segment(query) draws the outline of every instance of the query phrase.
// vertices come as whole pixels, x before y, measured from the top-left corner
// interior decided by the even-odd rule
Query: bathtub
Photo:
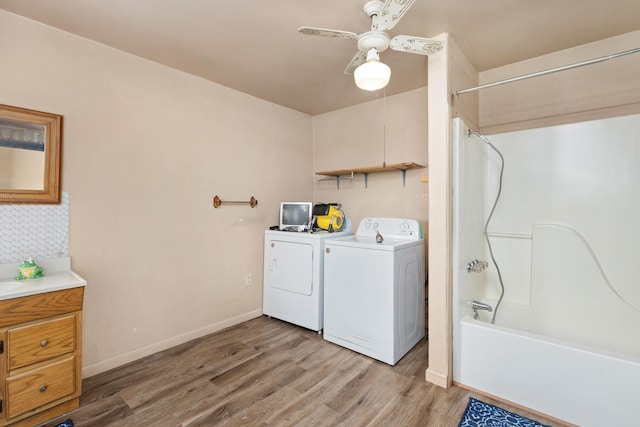
[[[640,160],[640,151],[631,146],[640,126],[640,115],[556,128],[489,137],[503,152],[506,164],[502,197],[488,231],[505,285],[505,294],[497,312],[495,324],[490,322],[493,313],[481,312],[479,320],[473,319],[469,301],[478,300],[495,308],[500,292],[499,280],[493,263],[482,273],[467,272],[466,265],[472,260],[491,261],[483,232],[487,215],[494,201],[498,184],[496,156],[479,140],[468,135],[466,126],[459,118],[453,121],[453,338],[453,382],[495,397],[579,426],[640,426],[640,288],[637,284],[636,257],[640,231],[635,225],[640,205],[630,189],[622,186],[640,182],[632,166]],[[617,148],[610,157],[608,150],[615,143]],[[615,181],[623,175],[625,182]]]
[[[637,426],[640,419],[640,359],[613,354],[591,348],[512,329],[466,316],[459,322],[460,346],[455,366],[455,381],[466,386],[567,422],[585,427],[618,426]]]

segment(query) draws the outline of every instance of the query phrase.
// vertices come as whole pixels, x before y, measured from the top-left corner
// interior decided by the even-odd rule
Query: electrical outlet
[[[251,286],[252,284],[252,273],[251,275],[250,273],[245,275],[245,286]]]

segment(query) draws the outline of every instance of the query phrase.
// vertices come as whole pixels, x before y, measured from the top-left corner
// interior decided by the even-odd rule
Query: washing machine
[[[316,231],[312,233],[271,230],[265,231],[264,250],[263,314],[279,319],[319,332],[323,329],[323,281],[324,271],[323,266],[325,242],[352,234],[352,229],[348,220],[343,231],[330,233],[326,231]]]
[[[365,218],[360,223],[354,236],[326,241],[324,263],[324,339],[391,365],[395,364],[424,337],[425,248],[422,227],[416,220],[395,218]]]

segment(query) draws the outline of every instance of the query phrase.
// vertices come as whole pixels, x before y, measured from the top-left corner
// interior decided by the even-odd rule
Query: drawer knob
[[[49,344],[48,340],[45,339],[41,341],[40,345],[41,347],[45,347]]]
[[[43,393],[47,390],[47,385],[42,385],[39,389],[40,392]]]

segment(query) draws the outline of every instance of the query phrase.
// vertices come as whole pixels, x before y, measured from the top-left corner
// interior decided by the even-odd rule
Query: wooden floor
[[[81,408],[44,425],[50,427],[70,417],[76,426],[219,426],[457,426],[471,395],[551,426],[558,424],[454,386],[446,390],[423,381],[428,358],[428,344],[424,339],[395,366],[390,366],[323,340],[320,334],[274,319],[261,317],[193,341],[84,380]]]

